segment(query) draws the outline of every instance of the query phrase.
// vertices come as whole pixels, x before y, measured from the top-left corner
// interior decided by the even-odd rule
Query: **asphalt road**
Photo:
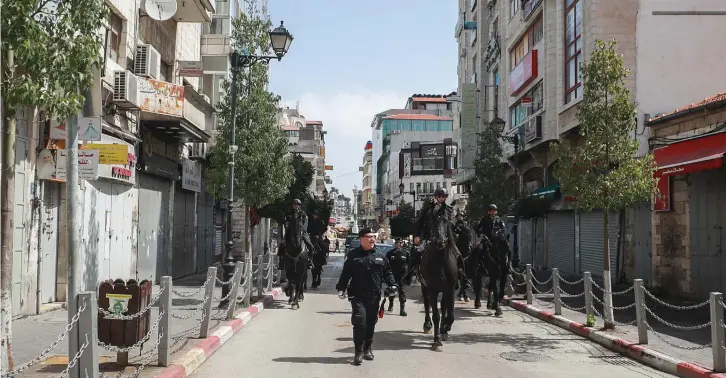
[[[342,255],[332,253],[330,263],[325,269],[322,288],[316,291],[310,290],[298,311],[290,310],[285,297],[281,298],[229,341],[194,374],[194,378],[246,376],[313,377],[507,377],[588,377],[672,377],[607,350],[580,337],[509,308],[504,308],[504,317],[496,318],[487,310],[473,310],[473,303],[457,302],[457,317],[442,353],[429,350],[433,337],[422,333],[423,306],[416,300],[408,302],[408,317],[399,317],[397,303],[393,313],[387,313],[378,323],[373,347],[376,361],[365,361],[361,367],[351,365],[353,349],[349,302],[338,298],[333,287],[342,267]],[[418,300],[419,287],[409,287],[407,291]]]

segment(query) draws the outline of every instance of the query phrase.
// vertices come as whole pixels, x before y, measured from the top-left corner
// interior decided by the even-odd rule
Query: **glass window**
[[[413,131],[425,131],[426,129],[425,121],[423,120],[414,120],[413,119],[412,124]]]
[[[444,189],[447,189],[447,182],[443,182],[442,184]]]
[[[409,183],[409,191],[412,192],[415,190],[414,187],[414,183],[410,182],[412,183]]]
[[[441,187],[441,182],[437,182],[436,185],[436,189],[440,189]]]
[[[544,90],[543,81],[541,81],[533,87],[522,96],[527,97],[532,99],[532,106],[524,106],[520,101],[510,108],[511,125],[516,126],[525,121],[530,116],[536,113],[542,109],[544,100],[543,91]]]
[[[565,103],[568,103],[582,96],[582,83],[581,74],[579,71],[579,67],[582,62],[582,13],[581,0],[566,0],[565,21],[565,73],[564,77],[565,83]]]
[[[529,52],[533,49],[535,44],[539,42],[543,37],[543,24],[542,17],[540,17],[531,24],[527,31],[517,43],[510,53],[511,69],[514,69]]]
[[[510,0],[510,19],[513,18],[516,13],[517,13],[518,9],[519,0]]]
[[[108,58],[114,62],[118,63],[120,48],[121,50],[121,38],[123,26],[123,19],[114,13],[109,11],[107,20],[108,22],[108,27],[107,31],[108,35],[106,49]]]

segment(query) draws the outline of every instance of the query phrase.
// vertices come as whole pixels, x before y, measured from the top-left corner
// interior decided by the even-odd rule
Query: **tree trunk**
[[[609,229],[609,211],[604,209],[604,226],[603,231],[604,237],[604,252],[603,281],[603,304],[604,302],[603,315],[605,318],[605,328],[610,329],[614,328],[614,318],[612,304],[611,275]]]
[[[2,173],[3,179],[0,183],[0,197],[2,201],[0,211],[2,220],[0,224],[0,269],[1,273],[0,280],[0,325],[2,329],[2,339],[0,340],[2,357],[2,363],[6,368],[5,372],[13,369],[11,326],[12,316],[12,303],[11,290],[12,286],[14,210],[15,155],[16,122],[14,109],[8,109],[3,102],[4,120],[3,118]],[[14,51],[9,48],[6,52],[5,63],[3,67],[3,75],[14,65]],[[9,75],[13,75],[11,70]]]

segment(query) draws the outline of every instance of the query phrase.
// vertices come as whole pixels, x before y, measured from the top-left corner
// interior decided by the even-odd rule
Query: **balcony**
[[[208,0],[177,0],[177,11],[173,18],[178,22],[201,23],[206,23],[211,22],[212,15],[215,11],[215,4],[214,4]]]

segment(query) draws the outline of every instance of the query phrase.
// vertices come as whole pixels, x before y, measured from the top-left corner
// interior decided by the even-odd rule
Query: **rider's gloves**
[[[343,291],[339,291],[338,293],[338,297],[341,299],[345,299],[346,297],[345,293]]]

